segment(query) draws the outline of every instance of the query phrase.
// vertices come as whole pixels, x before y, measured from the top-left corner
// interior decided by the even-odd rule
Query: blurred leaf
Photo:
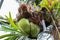
[[[34,8],[36,8],[36,6],[37,6],[35,2],[34,3]]]
[[[26,33],[26,36],[28,34],[30,30],[30,26],[29,21],[28,19],[22,18],[18,23],[19,28],[23,29],[22,30],[22,32]]]
[[[60,14],[60,9],[58,9],[58,11],[56,15],[57,16],[59,16]]]
[[[57,5],[58,1],[56,0],[42,0],[39,5],[42,7],[49,8],[47,9],[52,9]]]
[[[17,40],[17,38],[21,37],[17,35],[13,36],[11,36],[4,40]]]
[[[48,5],[48,0],[42,0],[39,5],[42,7],[47,7]]]
[[[32,37],[37,37],[37,36],[40,31],[40,30],[39,26],[31,22],[30,25],[31,26],[30,31]]]
[[[18,26],[13,22],[10,11],[9,13],[9,17],[6,16],[6,17],[11,25],[13,25],[11,26],[15,28],[13,29],[20,30]]]
[[[55,17],[54,15],[55,19],[58,19],[56,20],[60,19],[60,3],[59,1],[57,5],[56,5],[54,10],[56,11],[54,11]]]
[[[43,1],[47,6],[48,4],[48,0],[43,0]]]
[[[55,6],[58,5],[58,0],[55,0],[51,2],[51,8],[57,7]]]
[[[0,14],[0,19],[5,19],[1,16]]]
[[[12,37],[9,37],[6,39],[3,40],[13,40],[13,37],[15,36],[10,36]]]
[[[1,36],[0,35],[0,39],[11,36],[19,35],[17,34],[6,34]]]
[[[11,32],[19,32],[17,31],[16,30],[9,27],[9,28],[5,26],[1,26],[0,31],[4,31]]]
[[[39,6],[43,7],[47,7],[45,5],[45,2],[44,4],[42,0],[39,5]]]
[[[59,0],[57,7],[59,10],[60,8],[60,2]]]
[[[0,24],[4,25],[5,24],[10,24],[6,21],[8,20],[0,15]]]

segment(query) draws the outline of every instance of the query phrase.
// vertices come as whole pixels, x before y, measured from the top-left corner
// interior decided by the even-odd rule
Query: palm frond
[[[0,35],[0,39],[7,37],[19,35],[17,34],[6,34],[1,36]]]
[[[11,36],[5,39],[6,40],[16,40],[21,36],[16,35],[15,36]]]
[[[18,26],[13,22],[10,11],[9,13],[9,17],[6,16],[6,17],[11,25],[12,25],[13,28],[17,30],[20,30]]]
[[[10,27],[9,28],[5,26],[1,26],[0,31],[12,32],[19,32],[17,30],[13,29]]]

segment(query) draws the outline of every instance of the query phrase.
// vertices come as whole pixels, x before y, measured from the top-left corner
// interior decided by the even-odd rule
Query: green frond
[[[12,32],[18,32],[18,31],[9,27],[9,28],[5,26],[1,26],[0,31]]]
[[[11,36],[19,35],[17,34],[6,34],[1,36],[0,35],[0,39]]]
[[[11,13],[9,11],[9,17],[7,16],[5,17],[9,20],[8,21],[12,26],[13,27],[15,28],[13,29],[20,30],[19,28],[14,22],[11,16]]]

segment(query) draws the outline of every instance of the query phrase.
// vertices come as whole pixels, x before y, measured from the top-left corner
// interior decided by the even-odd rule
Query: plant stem
[[[59,36],[59,31],[56,24],[54,19],[52,15],[54,13],[52,12],[47,8],[48,11],[52,20],[54,26],[55,26],[58,36],[59,39],[58,40],[60,39]]]

